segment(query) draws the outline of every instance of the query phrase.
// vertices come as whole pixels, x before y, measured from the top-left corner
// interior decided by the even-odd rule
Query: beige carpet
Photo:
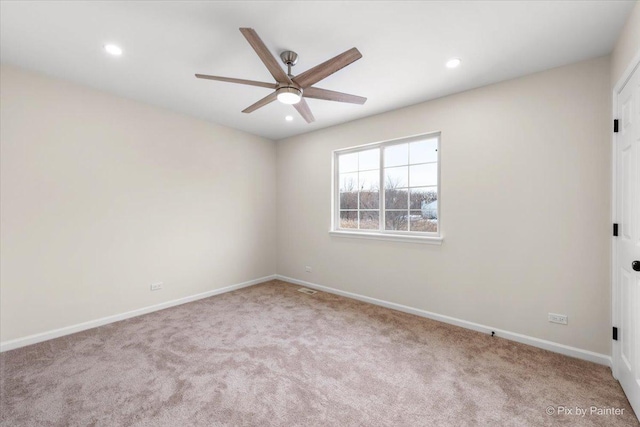
[[[274,281],[5,353],[0,356],[1,379],[0,422],[2,426],[404,426],[548,426],[552,425],[611,426],[635,426],[639,425],[621,389],[608,368],[460,328],[325,293],[308,296],[296,291],[298,286]],[[558,406],[588,408],[587,415],[547,415],[546,408]],[[589,414],[589,407],[623,409],[623,416]]]

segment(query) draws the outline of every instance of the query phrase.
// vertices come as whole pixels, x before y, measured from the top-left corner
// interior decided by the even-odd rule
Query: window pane
[[[385,191],[385,209],[408,209],[408,189],[389,189]]]
[[[389,168],[385,169],[385,188],[391,189],[403,187],[408,187],[408,167],[404,166],[405,167],[397,167]]]
[[[379,191],[368,191],[360,192],[360,196],[359,201],[360,205],[360,209],[379,209]]]
[[[359,187],[358,185],[360,191],[370,191],[379,189],[379,178],[380,180],[379,170],[372,170],[370,171],[360,172],[359,175]]]
[[[418,210],[419,211],[410,211],[410,231],[421,232],[437,232],[437,219],[433,219],[425,218],[423,212]]]
[[[410,163],[413,164],[420,163],[437,162],[438,159],[437,154],[437,139],[428,139],[430,140],[419,141],[411,143],[409,148],[410,152]]]
[[[340,155],[338,160],[339,166],[339,173],[353,172],[358,170],[358,153],[352,153]]]
[[[430,163],[432,164],[427,164],[412,166],[409,167],[409,183],[411,187],[426,186],[432,186],[437,185],[437,163]]]
[[[375,229],[375,230],[379,229],[379,211],[360,211],[360,229]]]
[[[379,160],[380,153],[380,149],[378,148],[369,150],[363,151],[359,153],[359,170],[364,170],[379,169],[379,165],[380,159]]]
[[[384,166],[387,167],[393,166],[408,165],[408,144],[398,144],[392,146],[386,147],[384,153]]]
[[[340,192],[357,192],[358,184],[358,173],[356,172],[354,173],[350,173],[340,174],[339,178],[340,182]]]
[[[358,211],[340,211],[340,228],[353,229],[357,229],[357,219]]]
[[[385,211],[385,230],[394,230],[407,231],[408,222],[407,213],[406,209],[405,211]]]
[[[373,192],[360,192],[360,209],[375,209],[379,208],[379,191]]]
[[[340,204],[339,209],[357,209],[358,199],[358,192],[340,192]]]
[[[374,170],[372,171],[360,172],[359,177],[360,203],[360,209],[377,209],[379,206],[379,170]]]
[[[424,210],[425,208],[437,211],[437,187],[421,187],[417,188],[410,188],[410,209],[417,209]]]

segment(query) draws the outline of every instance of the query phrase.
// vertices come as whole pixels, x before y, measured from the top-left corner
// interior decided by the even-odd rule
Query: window
[[[344,234],[383,238],[405,237],[399,240],[412,240],[416,239],[440,241],[439,210],[438,206],[439,192],[439,150],[440,134],[429,134],[335,151],[334,156],[335,178],[333,232]]]

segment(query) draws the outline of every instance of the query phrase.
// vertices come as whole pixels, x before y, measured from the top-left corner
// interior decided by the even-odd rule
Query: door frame
[[[618,102],[619,94],[634,72],[635,71],[640,72],[640,49],[634,56],[620,78],[614,86],[612,96],[612,119],[611,124],[613,127],[613,120],[618,119]],[[616,275],[616,264],[618,260],[617,254],[616,237],[611,233],[611,321],[613,326],[619,325],[618,299]],[[611,163],[612,169],[612,175],[611,224],[618,223],[617,210],[617,203],[618,199],[617,190],[617,138],[618,134],[614,133],[612,128],[612,145],[611,143],[612,155]],[[611,345],[611,350],[612,358],[611,367],[614,378],[618,379],[619,367],[617,363],[620,348],[612,338]]]

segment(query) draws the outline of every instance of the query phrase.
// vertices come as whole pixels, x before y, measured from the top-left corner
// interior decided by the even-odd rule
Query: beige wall
[[[265,139],[75,85],[4,66],[1,70],[1,178],[0,339],[5,341],[132,310],[258,278],[275,273],[275,143]],[[148,286],[155,282],[164,282],[164,290],[151,292]]]
[[[611,71],[612,87],[616,84],[626,69],[638,53],[640,53],[640,3],[636,2],[636,5],[629,16],[616,44],[611,56]]]
[[[610,354],[610,150],[610,60],[603,57],[443,98],[288,139],[278,142],[277,168],[278,242],[278,274],[604,354]],[[367,240],[330,236],[331,150],[431,131],[441,131],[441,207],[444,241],[442,246]],[[548,312],[567,314],[570,318],[567,327],[547,322]],[[313,273],[305,273],[304,266],[312,266]]]

